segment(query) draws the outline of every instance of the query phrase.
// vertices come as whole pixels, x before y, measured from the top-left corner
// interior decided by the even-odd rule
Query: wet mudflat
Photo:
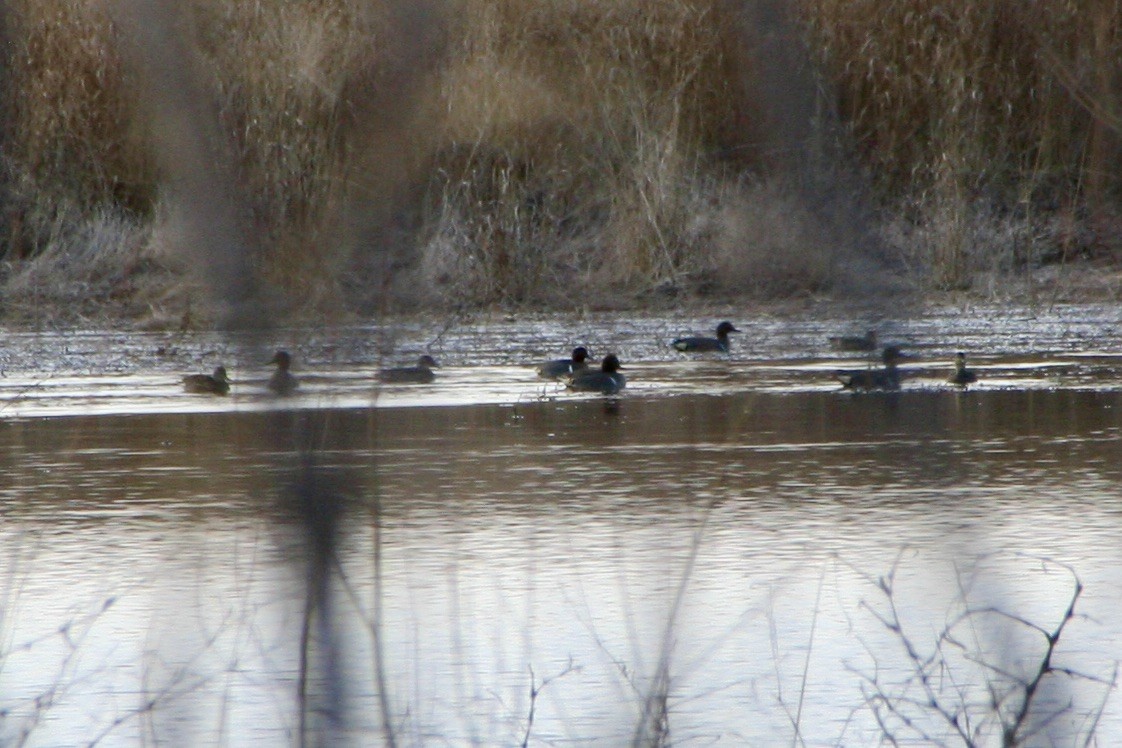
[[[349,498],[335,588],[345,678],[343,730],[361,744],[382,730],[379,692],[386,692],[394,731],[404,744],[521,744],[531,709],[530,686],[551,678],[534,700],[533,739],[558,744],[629,743],[649,694],[665,692],[666,727],[676,744],[789,743],[797,733],[812,745],[877,743],[877,710],[924,700],[901,637],[881,622],[895,608],[908,639],[926,656],[936,652],[937,636],[965,607],[996,608],[1052,631],[1075,594],[1071,568],[1085,587],[1057,647],[1053,663],[1092,678],[1049,677],[1036,715],[1039,743],[1069,744],[1096,724],[1101,743],[1122,737],[1122,709],[1094,678],[1110,680],[1122,639],[1121,491],[1122,381],[1115,311],[987,316],[988,334],[951,315],[913,320],[888,331],[915,352],[901,393],[842,394],[829,372],[861,359],[830,352],[823,341],[839,325],[799,319],[747,321],[730,357],[698,359],[665,351],[666,340],[692,330],[661,320],[605,324],[493,321],[444,333],[434,346],[424,325],[399,327],[390,354],[373,331],[253,343],[266,351],[281,343],[296,351],[302,395],[279,403],[264,394],[268,369],[250,346],[221,338],[168,340],[160,336],[32,336],[5,352],[0,446],[3,450],[4,659],[0,677],[3,743],[27,731],[29,744],[142,744],[156,736],[194,744],[273,745],[294,742],[304,572],[295,524],[279,499],[309,457],[346,487]],[[1008,618],[977,616],[947,645],[939,702],[968,710],[981,728],[995,670],[970,665],[979,659],[1031,679],[1044,642]],[[621,353],[630,381],[621,398],[574,395],[535,377],[529,362],[563,354],[575,342]],[[427,348],[444,364],[434,385],[375,388],[369,374],[382,358],[408,360]],[[178,392],[176,375],[227,362],[236,384],[229,398],[193,398]],[[954,350],[965,349],[983,381],[965,392],[944,384]],[[951,729],[935,710],[916,707],[910,715],[930,736],[948,738]],[[917,735],[887,718],[901,741]]]

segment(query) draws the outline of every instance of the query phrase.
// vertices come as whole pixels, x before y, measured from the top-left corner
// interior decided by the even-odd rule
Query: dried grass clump
[[[5,158],[5,257],[18,258],[29,256],[43,248],[37,242],[60,219],[101,210],[111,206],[141,215],[151,207],[155,188],[154,174],[138,128],[128,79],[117,51],[113,28],[99,4],[41,0],[12,0],[4,11],[5,33],[10,52],[6,62],[3,104],[6,121],[3,131]]]
[[[345,203],[353,174],[348,166],[364,127],[374,127],[375,123],[355,123],[352,119],[359,94],[352,87],[369,81],[370,70],[378,65],[383,33],[378,16],[365,4],[343,0],[336,2],[291,3],[199,2],[190,5],[190,17],[200,59],[215,93],[217,111],[236,163],[253,239],[262,249],[261,264],[267,276],[284,287],[297,288],[312,279],[323,280],[339,272],[341,259],[329,245],[334,213]]]
[[[337,299],[338,281],[350,257],[350,209],[359,192],[371,203],[385,198],[360,171],[368,164],[369,141],[383,134],[382,123],[397,116],[369,104],[379,92],[401,82],[384,80],[386,50],[398,50],[388,16],[395,3],[372,4],[341,0],[307,3],[252,3],[230,0],[218,3],[198,2],[173,7],[163,25],[184,38],[188,58],[177,61],[208,99],[200,102],[199,111],[212,112],[220,125],[221,141],[212,146],[237,181],[238,215],[262,277],[302,299]],[[129,30],[111,19],[112,3],[17,0],[9,15],[14,64],[7,82],[10,114],[7,211],[12,217],[6,257],[17,260],[51,249],[41,243],[47,231],[28,222],[46,220],[48,229],[56,205],[76,206],[80,223],[104,210],[127,209],[149,224],[161,221],[164,175],[156,171],[166,166],[147,127],[167,123],[153,116],[136,68],[130,68],[121,35]],[[411,143],[394,142],[391,151],[407,150]],[[170,54],[171,50],[149,50],[149,54]]]
[[[1106,102],[1117,93],[1098,79],[1122,74],[1122,33],[1119,29],[1117,4],[1106,0],[1078,3],[1054,0],[1024,6],[1013,3],[950,3],[943,0],[912,2],[810,0],[806,10],[825,65],[838,87],[840,108],[866,158],[889,189],[915,195],[917,191],[936,189],[950,175],[975,193],[982,188],[1019,190],[1027,179],[1045,187],[1080,182],[1086,139],[1072,136],[1073,131],[1090,134],[1094,118],[1070,85]],[[1016,192],[1004,196],[1016,200]]]
[[[448,3],[340,0],[288,3],[199,0],[169,7],[168,28],[180,32],[189,68],[231,173],[237,215],[258,274],[305,309],[385,309],[386,302],[453,306],[627,303],[661,290],[781,296],[837,290],[869,263],[908,268],[929,288],[968,288],[980,268],[1017,270],[1054,257],[1103,257],[1122,247],[1122,135],[1122,10],[1114,0],[1043,0],[1034,4],[807,0],[797,6],[805,27],[792,26],[781,0],[739,6],[715,0],[454,0]],[[137,99],[142,72],[125,64],[127,24],[114,25],[103,1],[13,0],[5,17],[10,54],[6,96],[3,253],[13,263],[49,251],[59,220],[75,220],[74,237],[106,215],[124,214],[148,229],[154,256],[171,250],[174,233],[155,228],[172,209],[168,161],[153,150],[151,103]],[[917,242],[861,253],[874,220]],[[882,219],[864,211],[866,190],[852,189],[853,173],[871,174]],[[855,145],[857,170],[844,165],[847,138]],[[1066,222],[1074,227],[1063,236],[1039,228]],[[805,31],[814,60],[806,61],[798,36]],[[812,61],[826,85],[815,91]]]
[[[7,319],[71,324],[87,320],[104,322],[106,313],[134,318],[147,312],[147,300],[153,290],[168,283],[169,268],[149,250],[149,229],[122,211],[99,210],[91,214],[75,206],[54,211],[52,224],[39,223],[49,234],[33,239],[48,248],[31,258],[16,264],[4,263],[0,281],[3,314]]]
[[[719,4],[704,1],[523,3],[510,0],[463,0],[455,14],[463,23],[451,35],[460,42],[451,52],[441,83],[447,112],[443,139],[449,144],[436,156],[434,199],[430,204],[425,258],[432,282],[465,281],[469,287],[458,295],[468,302],[536,303],[578,292],[604,298],[622,293],[629,295],[688,280],[698,250],[696,204],[723,167],[715,156],[734,111],[725,50],[728,41]]]
[[[844,259],[822,222],[792,190],[773,181],[747,183],[721,200],[711,267],[705,282],[716,292],[728,295],[746,295],[766,298],[787,297],[825,291],[837,280]]]
[[[877,0],[806,0],[804,12],[820,50],[820,63],[837,89],[840,111],[889,206],[946,239],[929,257],[936,264],[929,275],[936,287],[955,288],[969,283],[973,249],[964,242],[964,225],[993,215],[1006,225],[1012,212],[1029,226],[1045,213],[1087,209],[1101,229],[1096,243],[1117,249],[1116,222],[1107,218],[1122,201],[1122,176],[1115,167],[1122,152],[1122,9],[1114,0],[972,3],[953,3],[940,0],[900,3]]]

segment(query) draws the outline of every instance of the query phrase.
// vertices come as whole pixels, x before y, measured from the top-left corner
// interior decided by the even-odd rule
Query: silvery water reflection
[[[389,408],[272,413],[160,414],[4,421],[0,429],[10,480],[4,491],[6,659],[0,677],[5,742],[29,724],[31,745],[77,744],[104,735],[107,744],[287,744],[298,727],[294,697],[302,603],[293,539],[274,503],[277,483],[294,468],[293,445],[278,442],[277,418],[303,418],[322,464],[354,477],[354,499],[339,560],[344,577],[337,590],[345,622],[347,728],[358,743],[370,743],[380,730],[369,623],[381,611],[388,696],[397,735],[407,744],[520,744],[525,733],[531,683],[558,675],[537,696],[532,734],[537,742],[622,744],[633,738],[644,698],[667,652],[670,678],[667,724],[675,743],[728,745],[790,742],[797,728],[808,744],[872,744],[878,737],[861,676],[877,668],[889,690],[905,696],[912,668],[897,639],[872,617],[885,603],[872,581],[898,567],[894,599],[906,626],[926,653],[968,583],[970,600],[1000,606],[1050,629],[1058,624],[1072,593],[1071,578],[1039,556],[1070,563],[1088,588],[1055,656],[1059,665],[1109,679],[1122,635],[1118,544],[1120,393],[1040,390],[979,392],[921,391],[865,398],[820,391],[622,398],[614,408],[601,399],[460,407]],[[1051,741],[1066,744],[1103,699],[1103,686],[1058,677],[1049,697],[1076,705],[1046,728]],[[1040,641],[1007,640],[979,625],[974,644],[1013,670],[1030,667]],[[383,595],[375,599],[370,497],[381,501]],[[1109,701],[1098,734],[1106,743],[1122,737],[1122,707]],[[932,719],[926,728],[944,737],[949,727]],[[53,693],[47,706],[25,700]]]

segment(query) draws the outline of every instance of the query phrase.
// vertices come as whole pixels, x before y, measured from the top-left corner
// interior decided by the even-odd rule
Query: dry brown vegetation
[[[1121,248],[1119,146],[1122,133],[1122,6],[1112,0],[971,3],[931,0],[909,3],[863,1],[809,0],[807,15],[823,66],[836,92],[839,111],[865,164],[897,216],[920,232],[917,244],[926,247],[934,283],[951,286],[969,283],[972,273],[987,265],[1116,254]]]
[[[882,273],[922,289],[978,288],[980,274],[1013,276],[1051,261],[1114,259],[1122,235],[1119,134],[1122,130],[1122,12],[1115,0],[1043,0],[1039,3],[857,0],[738,3],[724,0],[453,0],[440,4],[321,0],[303,3],[202,0],[178,5],[170,22],[189,58],[181,61],[221,135],[212,152],[234,170],[238,219],[259,273],[297,312],[356,311],[421,304],[458,308],[488,305],[628,306],[669,297],[778,297],[847,292],[855,279]],[[167,125],[146,89],[118,4],[87,0],[9,0],[4,22],[8,44],[3,206],[4,312],[10,316],[65,300],[67,314],[97,311],[109,296],[131,314],[172,322],[198,311],[199,287],[177,231],[173,171],[151,128]]]

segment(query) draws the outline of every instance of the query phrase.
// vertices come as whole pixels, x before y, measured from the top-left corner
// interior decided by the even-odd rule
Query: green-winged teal
[[[877,334],[875,330],[868,330],[864,336],[846,336],[830,337],[829,341],[832,348],[842,351],[856,351],[869,352],[877,350]]]
[[[276,369],[271,376],[267,385],[272,392],[279,396],[291,395],[298,387],[298,379],[290,373],[291,357],[287,351],[279,349],[268,363],[276,365]]]
[[[583,346],[579,346],[573,349],[571,359],[558,359],[545,362],[538,367],[537,372],[540,377],[551,378],[568,377],[579,371],[587,368],[588,350]]]
[[[975,372],[966,368],[966,360],[964,352],[959,352],[956,354],[955,367],[955,371],[948,380],[949,383],[962,387],[977,381],[977,376]]]
[[[905,358],[899,347],[895,346],[888,346],[883,349],[882,358],[885,365],[883,369],[843,370],[836,371],[834,375],[842,385],[843,389],[859,391],[874,391],[878,390],[891,391],[900,389],[900,375],[896,364]]]
[[[728,334],[732,332],[740,332],[731,322],[723,321],[716,327],[716,338],[704,337],[685,337],[674,340],[670,346],[681,352],[729,352],[729,342]]]
[[[431,383],[435,378],[435,373],[431,370],[440,366],[432,356],[425,354],[420,356],[416,366],[408,367],[401,367],[381,369],[377,376],[378,380],[384,383],[396,383],[400,384],[413,383]]]
[[[212,374],[196,374],[184,376],[182,379],[185,391],[189,393],[202,394],[227,395],[230,388],[230,383],[224,366],[217,366]]]
[[[569,388],[579,391],[599,392],[606,394],[613,394],[626,387],[626,377],[618,371],[622,368],[618,357],[614,354],[609,354],[603,360],[599,370],[586,368],[573,374],[568,384]]]

